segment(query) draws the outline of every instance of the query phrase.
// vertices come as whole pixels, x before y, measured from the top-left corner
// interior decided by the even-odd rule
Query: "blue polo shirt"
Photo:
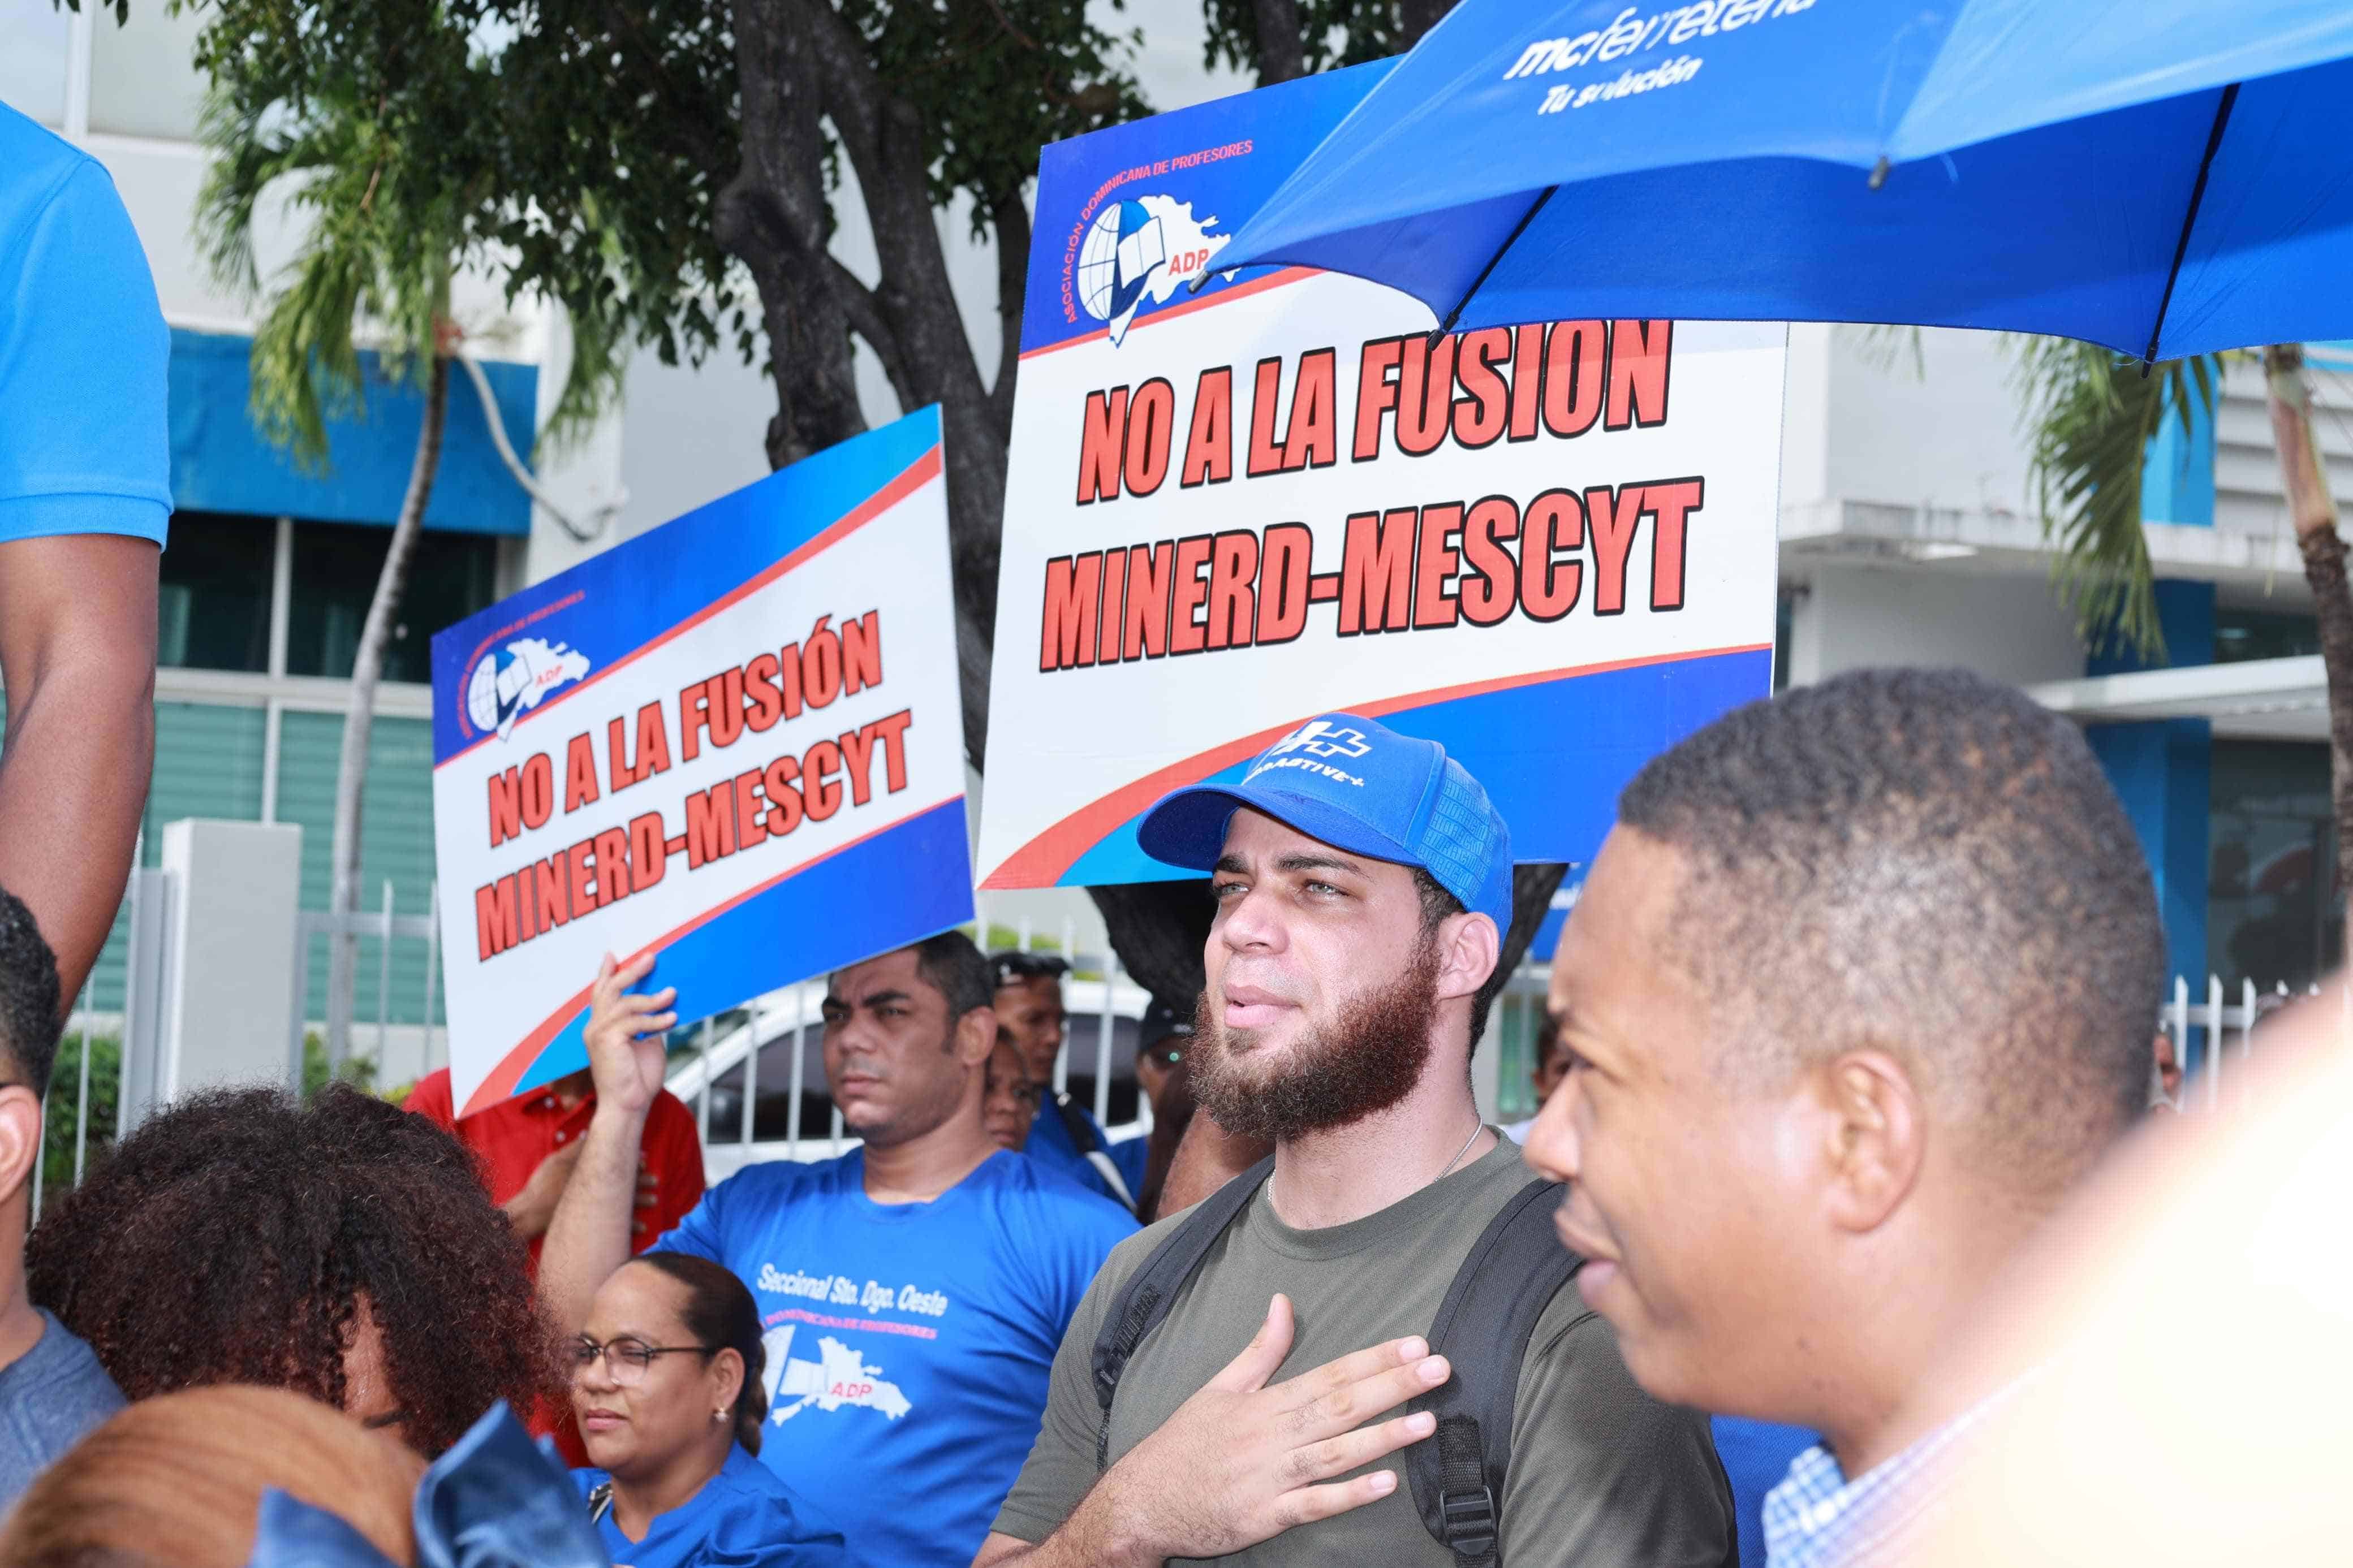
[[[624,1568],[849,1568],[852,1563],[839,1528],[793,1493],[786,1483],[739,1445],[732,1447],[720,1471],[685,1502],[652,1520],[641,1540],[632,1542],[621,1531],[609,1507],[597,1519],[598,1532],[612,1563]],[[572,1471],[584,1500],[610,1477],[599,1469]]]
[[[18,112],[0,103],[0,543],[40,536],[91,532],[130,534],[163,543],[171,504],[166,393],[170,342],[143,250],[105,167]]]
[[[753,1164],[716,1186],[657,1247],[713,1259],[733,1270],[752,1291],[763,1315],[770,1410],[760,1459],[842,1528],[854,1558],[877,1564],[967,1568],[1039,1433],[1052,1360],[1068,1322],[1105,1257],[1136,1225],[1120,1207],[1026,1157],[998,1150],[955,1187],[927,1204],[878,1205],[864,1192],[862,1150],[828,1162]]]

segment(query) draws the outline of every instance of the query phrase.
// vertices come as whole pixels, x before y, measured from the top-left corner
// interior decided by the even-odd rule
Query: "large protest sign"
[[[1178,876],[1136,847],[1135,820],[1166,789],[1239,774],[1249,758],[1317,712],[1347,709],[1442,742],[1485,783],[1511,824],[1519,859],[1587,860],[1612,818],[1616,793],[1645,760],[1713,716],[1770,690],[1784,328],[1742,323],[1582,320],[1439,336],[1428,310],[1403,294],[1340,275],[1293,268],[1214,271],[1227,238],[1389,67],[1381,65],[1299,80],[1048,147],[1041,162],[1006,509],[980,859],[985,887],[1086,885]]]
[[[660,953],[651,984],[676,984],[681,1017],[706,1016],[764,991],[961,923],[972,911],[940,425],[929,408],[790,467],[555,576],[438,635],[434,640],[435,817],[455,1102],[467,1113],[579,1068],[587,991],[601,954]]]

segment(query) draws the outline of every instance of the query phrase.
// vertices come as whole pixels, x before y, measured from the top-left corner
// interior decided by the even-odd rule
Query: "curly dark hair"
[[[347,1404],[343,1352],[363,1297],[382,1337],[385,1366],[408,1444],[430,1457],[448,1448],[499,1398],[526,1417],[562,1389],[553,1331],[539,1312],[523,1244],[485,1193],[470,1152],[434,1124],[345,1086],[331,1087],[306,1106],[279,1089],[260,1088],[200,1092],[149,1120],[82,1184],[47,1213],[26,1246],[29,1295],[91,1346],[124,1394],[134,1400],[185,1387],[237,1383],[288,1387],[340,1408]]]
[[[0,1061],[13,1063],[15,1076],[37,1097],[46,1093],[62,1027],[59,979],[54,955],[28,909],[6,889],[0,889]]]

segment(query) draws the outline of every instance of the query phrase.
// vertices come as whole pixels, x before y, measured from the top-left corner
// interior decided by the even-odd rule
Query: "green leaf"
[[[2052,577],[2062,598],[2075,613],[2079,635],[2093,652],[2126,649],[2151,662],[2163,662],[2165,651],[2142,518],[2142,475],[2148,447],[2168,421],[2210,416],[2221,367],[2221,355],[2165,362],[2149,368],[2099,346],[2073,340],[2018,335],[2009,339],[2031,447],[2029,480],[2046,541],[2054,552]]]

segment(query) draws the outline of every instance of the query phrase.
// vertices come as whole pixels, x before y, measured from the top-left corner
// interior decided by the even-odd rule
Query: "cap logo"
[[[1341,782],[1361,786],[1364,779],[1318,760],[1325,758],[1354,759],[1367,755],[1371,748],[1368,738],[1356,728],[1336,728],[1320,718],[1304,725],[1266,750],[1244,780],[1278,768],[1303,768]]]

